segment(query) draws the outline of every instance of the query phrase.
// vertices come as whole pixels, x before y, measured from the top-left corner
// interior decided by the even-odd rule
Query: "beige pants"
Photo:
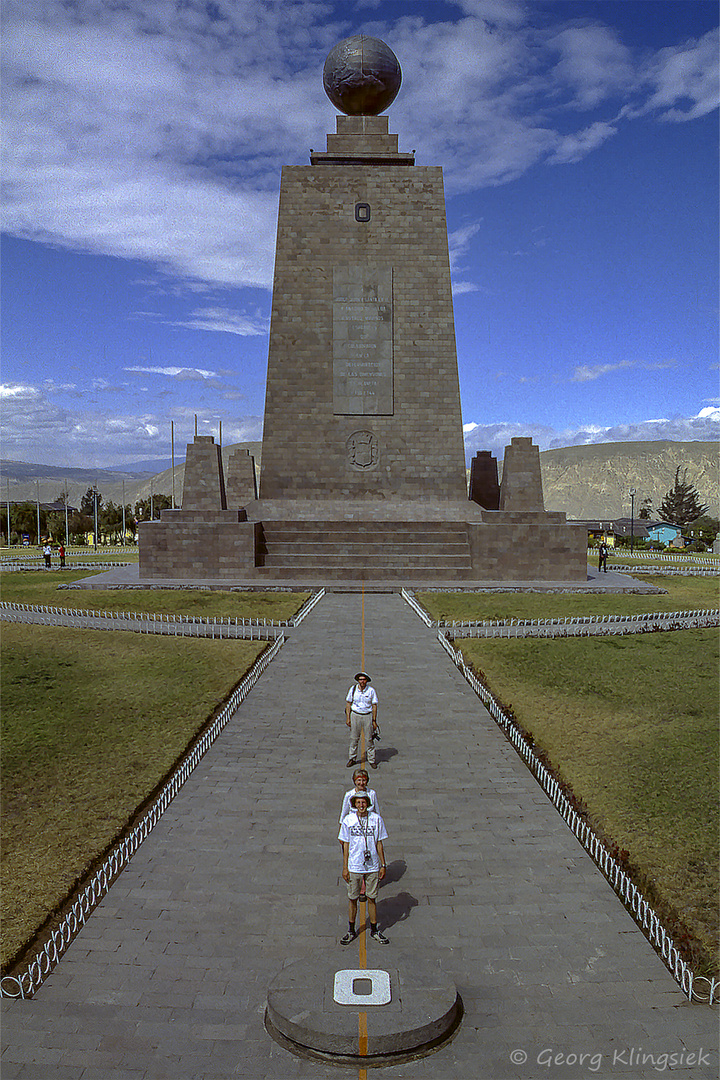
[[[366,756],[368,762],[375,762],[375,746],[371,739],[372,729],[372,713],[362,714],[351,710],[350,717],[350,738],[349,759],[357,759],[361,732],[364,731]]]

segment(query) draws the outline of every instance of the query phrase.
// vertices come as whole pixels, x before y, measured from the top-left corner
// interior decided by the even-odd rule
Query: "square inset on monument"
[[[334,999],[336,1003],[343,1005],[365,1006],[372,1005],[385,1005],[391,1003],[391,989],[389,973],[381,969],[345,969],[335,973],[334,986]],[[366,986],[370,982],[370,993]]]

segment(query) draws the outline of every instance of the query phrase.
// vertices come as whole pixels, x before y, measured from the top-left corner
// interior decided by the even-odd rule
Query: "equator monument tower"
[[[398,94],[402,76],[397,58],[384,42],[360,34],[338,44],[328,55],[322,75],[326,93],[340,111],[324,152],[311,152],[310,165],[283,167],[280,194],[260,483],[256,493],[252,461],[235,454],[224,473],[220,450],[211,437],[197,437],[188,447],[182,510],[163,510],[161,522],[142,523],[140,531],[140,578],[342,581],[586,581],[586,531],[567,524],[563,513],[544,510],[538,448],[528,439],[515,439],[506,451],[501,485],[495,459],[486,451],[475,456],[467,490],[442,167],[415,165],[414,154],[401,152],[384,113]]]

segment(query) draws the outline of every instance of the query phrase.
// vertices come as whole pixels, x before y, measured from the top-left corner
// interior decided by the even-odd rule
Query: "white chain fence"
[[[677,563],[681,563],[685,562],[706,564],[718,567],[718,560],[711,557],[698,554],[666,554],[653,551],[635,551],[632,556],[635,559],[652,559],[656,561],[669,561]],[[597,556],[597,549],[588,549],[590,555]],[[619,554],[616,552],[610,552],[610,557],[618,558]]]
[[[225,639],[270,639],[282,633],[282,628],[297,627],[324,595],[326,590],[322,589],[313,594],[303,605],[296,615],[287,620],[275,621],[267,618],[217,617],[209,618],[176,614],[85,610],[42,605],[28,605],[11,602],[0,602],[0,617],[3,621],[61,626],[85,629],[126,630],[138,633]]]
[[[663,926],[657,914],[628,875],[612,856],[590,826],[573,808],[558,782],[541,762],[516,724],[502,709],[490,692],[479,680],[460,652],[452,645],[447,631],[438,630],[438,640],[457,666],[530,770],[559,813],[624,903],[648,939],[656,949],[688,1000],[712,1005],[720,1001],[720,980],[697,976],[683,959],[672,938]]]
[[[107,893],[112,883],[156,825],[172,800],[284,643],[285,637],[281,634],[258,659],[240,683],[223,709],[181,762],[152,804],[126,838],[115,847],[79,894],[57,928],[20,974],[4,977],[0,983],[0,997],[31,998],[57,964],[94,909]]]
[[[618,564],[610,563],[609,569],[616,572],[639,575],[644,574],[648,575],[679,576],[693,576],[708,577],[720,576],[720,566],[713,569],[703,569],[692,566],[643,566]]]
[[[72,564],[67,560],[64,568],[54,564],[50,569],[55,570],[105,570],[129,566],[135,564],[128,561],[92,561],[80,562],[73,560]],[[4,560],[0,561],[0,571],[47,571],[45,564],[30,564],[30,559],[22,561],[10,561]]]
[[[502,620],[479,623],[467,622],[437,623],[437,627],[452,628],[455,637],[473,637],[484,638],[597,636],[711,627],[720,625],[720,609],[704,609],[678,612],[660,612],[631,615],[611,615],[592,617],[525,620]]]
[[[403,588],[400,594],[428,627],[452,629],[455,637],[501,638],[530,636],[555,637],[640,633],[656,630],[690,629],[720,625],[720,609],[698,609],[670,612],[639,613],[630,615],[612,614],[601,616],[568,617],[548,619],[514,619],[474,621],[470,620],[445,621],[432,619],[419,603],[414,595]]]

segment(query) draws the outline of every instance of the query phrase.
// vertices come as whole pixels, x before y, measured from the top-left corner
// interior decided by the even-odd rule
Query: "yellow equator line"
[[[367,1014],[364,1010],[358,1013],[358,1039],[359,1057],[367,1056],[368,1048]],[[367,949],[366,944],[367,922],[367,908],[365,904],[366,915],[363,930],[359,936],[359,967],[364,970],[367,968]],[[361,593],[361,670],[364,670],[365,662],[365,609],[364,584]],[[364,731],[361,731],[361,741],[360,745],[361,761],[365,758],[365,746]],[[367,1068],[360,1068],[358,1080],[367,1080]]]

